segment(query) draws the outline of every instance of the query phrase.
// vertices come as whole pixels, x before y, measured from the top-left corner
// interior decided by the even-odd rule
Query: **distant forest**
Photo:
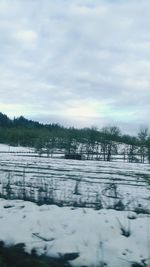
[[[122,144],[127,145],[123,148],[122,153],[129,155],[129,161],[133,162],[137,153],[140,157],[140,162],[144,162],[146,158],[150,163],[150,136],[148,128],[144,128],[140,129],[136,136],[127,135],[121,133],[120,129],[116,126],[112,126],[104,127],[99,130],[95,127],[78,129],[73,127],[67,128],[62,126],[58,124],[44,124],[31,120],[29,120],[21,116],[17,118],[11,119],[6,115],[0,112],[0,143],[16,146],[20,145],[24,146],[34,147],[40,154],[44,148],[47,153],[51,153],[53,149],[63,149],[68,153],[78,153],[83,151],[90,155],[90,153],[95,153],[103,155],[103,159],[109,161],[111,160],[111,154],[118,154],[118,145]]]

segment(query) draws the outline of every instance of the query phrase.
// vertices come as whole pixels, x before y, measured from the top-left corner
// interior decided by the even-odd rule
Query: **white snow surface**
[[[97,201],[102,201],[103,209],[97,210],[90,208],[59,207],[55,205],[45,205],[39,206],[34,203],[21,200],[8,200],[0,199],[0,239],[9,244],[25,243],[28,252],[35,248],[39,254],[44,254],[58,257],[62,254],[75,252],[79,253],[79,257],[71,262],[72,266],[77,266],[100,267],[105,262],[107,267],[131,267],[133,262],[142,263],[144,259],[150,267],[150,235],[150,215],[146,214],[137,214],[133,212],[139,205],[148,212],[150,211],[150,187],[149,182],[150,174],[150,165],[146,164],[137,164],[117,162],[87,161],[77,161],[54,158],[38,157],[36,155],[24,154],[33,150],[29,148],[15,147],[9,147],[6,145],[0,145],[0,193],[6,193],[5,189],[8,182],[8,176],[10,179],[12,192],[17,195],[20,189],[20,186],[25,178],[26,193],[29,193],[31,187],[36,193],[41,186],[46,183],[49,190],[53,190],[54,194],[54,200],[64,200],[68,203],[81,202],[94,203]],[[111,207],[115,204],[114,193],[110,186],[116,184],[117,192],[117,199],[122,201],[125,206],[125,211],[120,211],[105,208]],[[130,234],[128,237],[122,235],[121,227]],[[78,185],[78,193],[75,194],[75,189]],[[16,153],[7,153],[5,152],[18,152]]]
[[[40,188],[44,191],[44,186],[46,185],[49,192],[53,191],[53,196],[54,204],[62,202],[67,205],[72,205],[75,203],[83,205],[86,202],[88,206],[95,205],[97,203],[101,203],[103,208],[113,208],[120,199],[127,210],[135,210],[140,204],[142,208],[150,211],[150,183],[149,185],[150,177],[150,165],[147,164],[115,162],[89,161],[66,160],[62,158],[55,158],[39,157],[35,155],[19,153],[0,153],[0,194],[6,195],[6,187],[8,183],[8,177],[10,177],[11,189],[13,195],[12,198],[17,197],[20,193],[21,187],[24,178],[25,180],[26,194],[30,200],[33,192],[36,199]],[[114,198],[115,193],[117,197],[118,198]],[[117,192],[115,192],[115,187]]]
[[[34,152],[34,149],[29,147],[17,146],[11,146],[4,144],[0,144],[0,152]]]
[[[58,207],[54,205],[45,205],[39,206],[33,203],[20,200],[8,200],[0,199],[0,239],[6,242],[7,245],[24,242],[26,246],[26,250],[30,252],[32,248],[35,248],[39,254],[46,253],[44,254],[58,257],[62,254],[74,252],[78,252],[80,257],[70,262],[74,266],[100,266],[101,261],[107,263],[107,266],[114,267],[130,267],[132,262],[140,262],[144,259],[148,259],[150,251],[149,252],[150,232],[150,217],[147,215],[138,215],[132,212],[123,211],[107,210],[103,209],[98,211],[92,209],[78,208],[74,209],[69,207]],[[120,223],[127,230],[129,227],[130,234],[129,238],[121,234]],[[132,220],[127,218],[132,216]],[[42,240],[42,238],[47,240]]]

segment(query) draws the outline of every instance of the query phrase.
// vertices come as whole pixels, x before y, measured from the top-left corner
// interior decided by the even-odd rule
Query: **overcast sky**
[[[56,0],[0,0],[0,111],[11,117],[22,115],[28,118],[39,120],[43,122],[56,122],[66,125],[73,125],[78,127],[91,126],[101,127],[108,124],[121,126],[123,130],[134,132],[141,125],[150,125],[150,14],[150,0],[144,0]]]

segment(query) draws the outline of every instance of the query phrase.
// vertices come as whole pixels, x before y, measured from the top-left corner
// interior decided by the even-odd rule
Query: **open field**
[[[112,267],[149,266],[150,246],[150,165],[146,164],[138,164],[118,162],[86,161],[66,160],[62,158],[50,158],[26,155],[21,153],[0,153],[0,191],[1,195],[0,206],[0,238],[7,244],[11,244],[24,243],[28,252],[34,248],[40,254],[58,257],[64,257],[65,254],[75,255],[75,259],[70,261],[71,266],[79,266],[98,267],[107,266]],[[31,202],[23,200],[30,200]]]
[[[112,208],[129,210],[133,209],[142,208],[150,212],[149,202],[150,200],[150,165],[146,164],[140,164],[116,162],[88,161],[67,160],[59,158],[50,158],[33,156],[21,154],[14,154],[0,153],[0,190],[1,196],[12,199],[16,198],[35,201],[41,204],[56,204],[60,205],[101,208]]]

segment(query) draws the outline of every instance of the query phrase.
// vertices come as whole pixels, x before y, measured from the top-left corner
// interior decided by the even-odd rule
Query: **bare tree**
[[[102,144],[102,148],[104,156],[104,160],[111,161],[112,154],[117,154],[117,147],[116,140],[117,142],[120,136],[121,136],[121,132],[119,128],[116,126],[107,126],[102,129],[103,137]]]
[[[140,148],[139,150],[141,159],[141,163],[144,163],[145,162],[145,158],[147,153],[146,143],[148,138],[148,133],[149,131],[147,127],[141,127],[138,133],[138,137]]]

